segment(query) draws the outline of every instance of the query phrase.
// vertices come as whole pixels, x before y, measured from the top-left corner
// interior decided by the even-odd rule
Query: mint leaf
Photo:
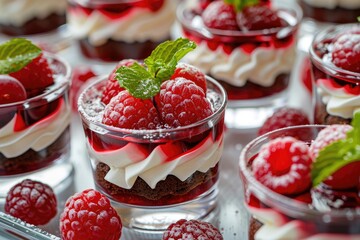
[[[360,112],[356,112],[354,116],[352,123],[353,129],[348,132],[346,138],[332,143],[330,144],[320,151],[318,156],[313,164],[311,174],[313,186],[317,186],[319,184],[338,170],[346,165],[356,161],[360,161]]]
[[[149,57],[144,60],[149,72],[157,79],[161,81],[165,80],[170,78],[174,72],[177,64],[186,54],[196,48],[196,44],[188,39],[183,38],[179,38],[174,41],[166,41],[162,43],[153,51]]]
[[[7,74],[18,71],[24,67],[28,64],[34,59],[39,56],[42,50],[30,41],[26,39],[18,38],[14,38],[0,45],[0,74]]]
[[[228,4],[233,5],[236,11],[239,12],[244,8],[248,6],[251,6],[259,4],[259,0],[224,0],[224,2]]]

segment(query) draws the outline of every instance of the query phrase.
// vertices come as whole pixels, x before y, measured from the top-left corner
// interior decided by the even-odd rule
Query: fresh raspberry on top
[[[360,73],[360,33],[348,33],[343,35],[336,39],[333,46],[332,55],[332,62],[340,68],[351,71]]]
[[[343,124],[345,125],[333,124],[335,125],[330,125],[320,131],[318,135],[311,145],[310,148],[310,154],[314,161],[316,161],[316,157],[318,156],[320,151],[327,146],[334,142],[345,138],[348,131],[352,129],[352,126]],[[356,187],[359,182],[360,175],[360,162],[354,162],[349,164],[348,164],[338,170],[327,179],[323,182],[334,189],[347,189],[351,188]]]
[[[9,74],[13,77],[19,80],[23,85],[27,91],[36,90],[41,90],[53,84],[54,80],[53,73],[46,58],[42,53],[37,58],[33,59],[30,63],[20,70]]]
[[[182,240],[186,239],[217,240],[223,240],[223,237],[218,229],[211,224],[210,223],[197,220],[189,220],[181,219],[175,223],[171,224],[164,233],[162,240]]]
[[[130,67],[132,64],[136,62],[136,60],[130,59],[126,59],[121,61],[120,61],[110,74],[106,83],[106,85],[104,91],[103,91],[101,100],[104,104],[108,104],[110,102],[111,98],[117,95],[120,91],[124,90],[125,89],[121,87],[117,79],[116,78],[116,70],[122,66]]]
[[[145,100],[133,97],[127,90],[123,90],[114,97],[111,100],[108,105],[106,105],[103,116],[102,123],[107,125],[121,128],[134,129],[156,129],[160,123],[158,113],[151,100],[147,99]]]
[[[287,107],[283,107],[276,110],[273,114],[273,115],[266,119],[262,127],[258,130],[258,135],[262,135],[268,132],[278,129],[291,126],[301,125],[305,125],[310,123],[308,118],[306,114],[302,110],[294,108]]]
[[[0,75],[0,104],[4,104],[16,102],[21,101],[26,99],[27,97],[26,91],[22,84],[16,79],[10,76],[6,75]]]
[[[49,222],[56,215],[57,211],[57,201],[53,191],[51,187],[43,183],[27,179],[17,184],[10,189],[6,197],[5,207],[5,212],[26,222],[31,224],[38,225],[43,225]]]
[[[61,236],[63,240],[97,240],[101,239],[106,240],[116,240],[120,239],[122,227],[122,223],[120,218],[114,208],[112,207],[108,198],[97,191],[92,189],[87,189],[70,197],[66,203],[60,218],[60,226]]]
[[[168,80],[162,83],[160,93],[155,98],[157,108],[159,112],[163,124],[167,127],[174,128],[191,124],[206,118],[212,114],[211,104],[206,98],[203,90],[193,82],[182,77],[178,77],[173,80]]]
[[[179,63],[176,68],[174,73],[171,77],[171,79],[174,79],[178,77],[182,77],[192,81],[197,85],[203,89],[205,94],[206,94],[207,91],[206,80],[205,74],[197,68],[191,65],[184,63]]]
[[[282,27],[286,26],[286,22],[278,16],[277,12],[266,5],[260,4],[262,5],[257,5],[246,7],[240,12],[236,16],[237,23],[240,28],[245,31],[255,30],[259,30],[275,28]]]
[[[274,191],[281,194],[288,195],[302,193],[310,187],[311,183],[310,171],[312,162],[312,159],[309,154],[309,148],[306,143],[291,137],[283,137],[274,139],[262,146],[252,165],[252,170],[256,179],[264,185]]]
[[[215,29],[228,30],[237,30],[239,29],[236,21],[236,14],[233,6],[229,4],[227,4],[223,1],[215,1],[210,3],[204,11],[203,10],[202,17],[203,21],[206,27]]]

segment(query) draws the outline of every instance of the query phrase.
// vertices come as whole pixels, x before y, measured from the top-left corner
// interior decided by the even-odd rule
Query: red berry
[[[213,240],[223,240],[223,237],[218,229],[211,224],[210,223],[196,220],[189,220],[181,219],[175,223],[171,224],[164,233],[162,240],[175,240],[190,239]]]
[[[197,68],[191,65],[184,63],[179,63],[176,68],[174,73],[171,77],[171,79],[174,79],[178,77],[182,77],[184,78],[192,81],[197,85],[203,89],[205,94],[206,94],[207,90],[206,83],[206,78],[204,73]]]
[[[342,35],[338,38],[337,38],[333,46],[332,57],[332,62],[337,66],[343,69],[351,71],[360,73],[360,33],[349,33]]]
[[[114,208],[110,205],[110,200],[99,192],[92,189],[87,189],[70,197],[67,201],[60,219],[60,227],[61,235],[63,240],[96,240],[101,239],[112,240],[116,240],[120,239],[122,227],[121,220]]]
[[[276,110],[273,114],[273,115],[266,119],[262,127],[258,130],[258,135],[262,135],[268,132],[278,129],[291,126],[301,125],[305,125],[310,123],[308,117],[302,110],[294,108],[284,107]]]
[[[254,30],[259,30],[283,27],[286,25],[285,21],[280,18],[275,10],[269,8],[269,6],[261,4],[262,5],[257,5],[246,7],[240,12],[237,14],[236,18],[237,22],[241,29],[245,31]]]
[[[134,129],[155,129],[158,125],[160,123],[158,113],[151,100],[147,99],[145,100],[133,97],[127,90],[123,90],[117,95],[111,99],[110,103],[105,107],[102,123],[107,125],[121,128]]]
[[[54,80],[53,73],[46,58],[42,53],[37,58],[33,59],[30,63],[20,70],[16,72],[9,74],[20,81],[23,85],[27,91],[43,89],[53,84]]]
[[[134,62],[135,64],[136,60],[130,59],[126,59],[121,61],[120,61],[110,74],[104,90],[103,93],[101,100],[104,104],[108,104],[110,102],[111,98],[117,95],[120,91],[124,90],[125,89],[121,87],[117,79],[116,78],[116,70],[122,66],[130,67]]]
[[[178,77],[173,80],[168,80],[162,83],[160,93],[155,98],[155,99],[162,123],[167,127],[174,128],[191,124],[199,121],[211,115],[212,113],[210,102],[206,99],[205,94],[202,89],[193,82],[182,77]]]
[[[206,9],[209,4],[214,1],[216,0],[199,0],[199,6],[201,10],[202,10]]]
[[[309,154],[309,148],[306,143],[291,137],[285,137],[281,138],[277,138],[262,146],[258,155],[253,162],[252,167],[253,173],[256,179],[270,189],[278,193],[288,195],[301,193],[310,187],[311,184],[310,171],[312,160]]]
[[[26,222],[31,224],[38,225],[42,225],[48,223],[56,215],[57,211],[57,202],[56,197],[51,187],[43,183],[27,179],[17,184],[11,188],[7,195],[5,205],[5,212]]]
[[[325,184],[329,186],[333,189],[344,189],[355,188],[358,184],[360,177],[360,162],[353,162],[337,170],[337,171],[324,181]],[[352,129],[352,126],[348,125],[341,125],[333,124],[335,125],[330,125],[320,131],[317,137],[311,145],[310,148],[310,154],[314,161],[319,154],[321,150],[330,144],[341,139],[345,138],[348,131]]]
[[[4,104],[16,102],[25,100],[27,97],[26,91],[22,84],[16,79],[10,76],[6,75],[0,75],[0,104]]]
[[[239,29],[236,21],[236,14],[234,9],[232,5],[227,4],[223,1],[214,1],[209,4],[202,14],[202,18],[205,25],[209,28],[219,29],[224,30],[237,30]]]
[[[79,92],[81,88],[87,80],[91,79],[91,78],[96,76],[96,75],[89,66],[79,66],[75,68],[74,68],[73,72],[71,89],[71,93],[73,97],[73,102],[72,100],[73,106],[73,110],[77,110],[77,101],[79,94]]]

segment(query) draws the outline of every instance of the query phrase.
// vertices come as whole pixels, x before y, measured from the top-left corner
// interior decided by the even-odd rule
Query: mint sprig
[[[174,73],[177,63],[189,52],[196,48],[196,44],[188,39],[183,38],[179,38],[174,41],[166,41],[160,44],[157,48],[152,51],[151,55],[144,60],[144,66],[140,65],[136,63],[129,67],[120,67],[116,72],[116,79],[119,81],[120,85],[129,91],[131,95],[137,98],[146,99],[150,98],[156,95],[160,90],[161,83],[165,80],[169,79]]]
[[[244,8],[248,6],[251,6],[259,4],[259,0],[224,0],[224,2],[228,4],[233,5],[236,11],[238,12],[242,10]]]
[[[347,138],[339,140],[330,144],[320,151],[318,156],[313,164],[311,174],[313,186],[317,186],[319,184],[338,170],[346,165],[356,161],[360,161],[360,112],[358,111],[354,116],[352,123],[353,128],[347,134]]]
[[[41,54],[42,50],[30,41],[26,39],[20,38],[14,38],[0,45],[0,74],[7,74],[18,71],[24,67]]]

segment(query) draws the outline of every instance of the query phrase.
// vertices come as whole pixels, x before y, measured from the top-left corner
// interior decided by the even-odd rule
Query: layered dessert
[[[317,20],[315,21],[334,23],[349,23],[356,22],[359,15],[360,17],[360,1],[356,0],[299,0],[299,4],[300,4],[303,10],[304,16]]]
[[[187,64],[176,64],[180,51],[184,54],[194,48],[194,43],[182,38],[173,41],[168,41],[163,43],[141,64],[134,60],[127,60],[121,61],[109,77],[101,78],[81,94],[79,100],[79,109],[83,122],[90,157],[92,161],[93,171],[96,186],[113,200],[117,202],[139,206],[167,206],[191,201],[213,190],[216,186],[219,174],[219,162],[222,153],[224,128],[225,92],[215,81],[205,77],[201,71]],[[157,60],[173,65],[169,68],[163,66],[159,74],[159,66],[152,65]],[[132,76],[140,76],[144,77],[133,86]],[[166,59],[162,58],[165,51],[171,52],[170,57]]]
[[[315,108],[315,123],[325,124],[344,123],[350,123],[354,113],[360,108],[360,52],[359,48],[360,36],[360,29],[358,25],[354,24],[348,25],[341,25],[329,28],[319,33],[314,40],[310,52],[310,56],[312,64],[312,74],[314,78],[316,99],[314,104]]]
[[[360,200],[359,196],[360,162],[359,141],[360,111],[355,117],[352,125],[305,125],[280,129],[257,138],[247,145],[240,155],[240,173],[245,186],[245,202],[251,217],[249,232],[249,239],[285,239],[292,240],[303,239],[307,240],[314,239],[342,239],[347,240],[360,238]],[[306,132],[302,140],[293,137],[300,131]],[[349,151],[353,153],[350,157]]]
[[[165,40],[170,39],[170,31],[175,19],[174,15],[176,6],[176,1],[170,0],[142,0],[90,1],[71,0],[68,12],[68,24],[73,35],[77,40],[83,55],[89,58],[105,61],[117,61],[128,58],[139,59],[145,59],[157,45]]]
[[[68,65],[55,56],[43,52],[29,41],[24,39],[14,39],[0,45],[0,50],[6,55],[1,67],[0,96],[0,176],[12,176],[18,174],[26,173],[46,167],[58,160],[68,159],[70,150],[70,133],[69,129],[71,109],[68,96],[68,92],[70,85],[70,71]]]
[[[182,26],[183,35],[197,43],[199,47],[185,57],[185,61],[198,67],[221,83],[226,90],[231,104],[235,100],[258,100],[284,92],[289,84],[290,75],[295,58],[296,31],[301,15],[301,10],[294,11],[289,9],[275,7],[268,1],[260,1],[255,5],[244,7],[218,0],[204,4],[203,1],[188,1],[179,8],[178,18]]]
[[[66,14],[67,0],[45,0],[47,1],[39,0],[0,0],[0,33],[11,36],[30,35],[49,32],[56,29],[66,23]]]

